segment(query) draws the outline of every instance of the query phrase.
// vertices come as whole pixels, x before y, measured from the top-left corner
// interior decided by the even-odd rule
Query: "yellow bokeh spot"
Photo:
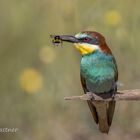
[[[116,26],[120,23],[122,19],[121,15],[118,11],[114,10],[112,10],[107,12],[106,12],[104,16],[104,20],[107,25]]]
[[[54,49],[49,47],[42,47],[39,54],[40,60],[43,61],[43,62],[48,64],[49,63],[53,62],[55,60],[56,54],[54,51]]]
[[[36,70],[34,69],[29,68],[24,70],[23,70],[20,76],[20,84],[22,89],[28,93],[35,93],[39,91],[42,87],[43,83],[43,79],[41,74]]]

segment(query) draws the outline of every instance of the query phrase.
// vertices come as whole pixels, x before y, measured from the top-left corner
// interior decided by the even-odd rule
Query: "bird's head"
[[[110,49],[107,45],[105,41],[105,38],[100,33],[92,31],[84,31],[82,32],[81,32],[75,35],[76,36],[66,35],[61,35],[60,38],[63,42],[64,41],[74,43],[75,47],[79,50],[82,55],[84,55],[88,54],[93,53],[98,50],[104,52],[104,53],[108,53],[111,54],[111,50]]]

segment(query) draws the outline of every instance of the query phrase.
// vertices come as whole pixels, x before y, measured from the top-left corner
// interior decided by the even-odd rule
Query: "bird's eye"
[[[86,42],[90,41],[90,38],[86,37],[82,39],[84,40],[82,41]]]

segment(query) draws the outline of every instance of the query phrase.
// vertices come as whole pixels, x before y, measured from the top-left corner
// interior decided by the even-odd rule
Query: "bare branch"
[[[131,101],[132,100],[136,100],[136,101],[140,100],[140,89],[135,89],[133,90],[128,90],[118,91],[115,96],[114,99],[115,100],[127,100]],[[104,99],[96,94],[88,92],[88,93],[83,95],[77,96],[72,96],[63,98],[66,100],[74,100],[78,99],[83,100],[91,100],[95,101],[93,100],[98,101],[109,101],[113,99],[111,98]]]

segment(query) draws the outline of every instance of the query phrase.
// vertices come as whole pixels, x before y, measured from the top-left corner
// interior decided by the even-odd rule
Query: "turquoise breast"
[[[80,68],[82,77],[85,79],[87,89],[91,92],[98,93],[103,93],[108,92],[112,89],[114,88],[115,80],[115,76],[117,69],[116,64],[112,55],[103,53],[101,51],[97,51],[91,54],[85,55],[82,58]]]

